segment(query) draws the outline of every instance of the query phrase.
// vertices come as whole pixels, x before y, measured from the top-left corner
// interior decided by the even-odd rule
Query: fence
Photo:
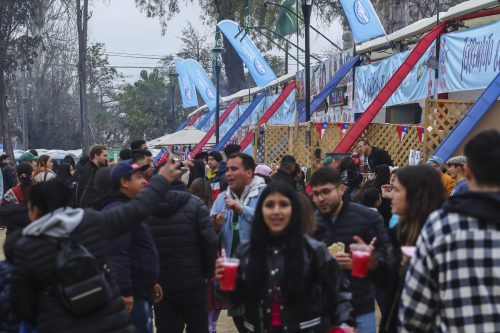
[[[472,101],[447,100],[434,100],[428,99],[426,103],[423,123],[424,133],[423,139],[419,132],[420,125],[409,125],[405,135],[400,138],[397,130],[403,125],[391,124],[370,124],[363,134],[372,146],[383,148],[388,151],[395,165],[403,166],[408,164],[410,150],[424,151],[424,158],[429,157],[435,150],[453,127],[457,124],[473,103]],[[282,157],[287,154],[295,156],[299,164],[316,169],[325,156],[335,148],[345,134],[337,123],[328,123],[321,140],[315,124],[303,123],[298,125],[264,125],[259,128],[254,128],[254,156],[257,162],[271,166],[279,164]],[[307,133],[310,133],[310,144],[307,144]]]

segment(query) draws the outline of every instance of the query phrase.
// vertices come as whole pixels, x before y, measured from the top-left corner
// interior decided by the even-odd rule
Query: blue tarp
[[[360,55],[356,55],[348,61],[343,64],[334,75],[322,91],[315,96],[311,102],[310,112],[311,116],[321,104],[333,91],[341,81],[347,74],[356,64],[360,60]],[[305,123],[306,119],[305,112],[301,113],[298,104],[298,111],[300,114],[300,121]]]
[[[446,137],[437,149],[434,154],[442,159],[442,161],[447,161],[450,157],[465,139],[471,131],[478,123],[496,101],[500,94],[500,73],[498,73],[495,78],[483,92],[460,121]]]
[[[248,107],[238,119],[235,123],[228,131],[217,145],[212,149],[215,151],[220,151],[232,137],[236,131],[251,114],[253,111],[260,103],[268,93],[270,91],[266,90],[254,98],[250,105]]]

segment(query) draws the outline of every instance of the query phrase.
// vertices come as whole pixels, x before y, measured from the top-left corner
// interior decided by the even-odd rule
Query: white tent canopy
[[[171,134],[168,134],[156,139],[147,142],[147,147],[159,147],[175,145],[196,145],[202,140],[206,133],[191,126],[184,127],[184,129]],[[213,135],[209,140],[207,144],[215,144],[215,139]]]

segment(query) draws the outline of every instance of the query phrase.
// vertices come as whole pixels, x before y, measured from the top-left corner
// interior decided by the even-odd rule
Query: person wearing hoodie
[[[56,295],[46,291],[53,285],[56,274],[56,256],[59,250],[57,245],[48,241],[46,237],[62,238],[70,236],[81,244],[102,264],[108,263],[110,240],[134,228],[150,215],[169,188],[169,183],[178,178],[181,173],[171,164],[159,170],[159,176],[153,178],[149,186],[133,199],[119,207],[101,212],[91,209],[71,208],[66,206],[69,196],[66,184],[58,179],[47,181],[33,186],[28,199],[28,212],[31,224],[22,230],[23,237],[15,244],[11,282],[11,295],[10,300],[13,313],[21,320],[35,326],[39,333],[50,333],[69,332],[73,333],[136,332],[135,327],[131,324],[128,313],[120,296],[120,291],[114,279],[109,280],[112,290],[111,299],[104,305],[86,314],[77,316],[68,311]]]
[[[157,293],[161,295],[161,291],[152,291],[159,289],[155,285],[158,279],[159,270],[158,253],[149,229],[146,223],[140,223],[131,230],[114,239],[111,244],[110,253],[110,266],[116,277],[122,299],[138,332],[143,333],[153,333],[153,317],[152,310],[153,294]],[[145,186],[146,181],[142,173],[150,166],[148,165],[139,166],[130,159],[119,163],[112,169],[110,175],[111,189],[101,200],[103,207],[103,212],[123,205],[138,195]]]
[[[500,332],[500,314],[499,310],[500,298],[498,290],[500,272],[498,254],[500,243],[500,174],[497,169],[500,164],[500,130],[489,130],[481,133],[470,140],[464,148],[468,163],[463,167],[468,184],[468,192],[460,193],[450,198],[444,206],[430,215],[423,228],[416,246],[416,251],[409,267],[399,313],[400,332]]]
[[[213,276],[218,242],[208,209],[202,200],[187,191],[183,183],[176,185],[176,190],[168,191],[147,222],[159,253],[159,283],[165,296],[162,301],[154,306],[156,328],[158,333],[183,333],[185,328],[187,332],[196,333],[206,333],[208,329],[207,280]],[[204,178],[200,178],[193,181],[204,180]]]
[[[266,186],[264,179],[260,177],[254,177],[255,163],[252,157],[243,153],[234,153],[227,159],[227,170],[226,175],[228,182],[228,189],[224,192],[220,193],[215,201],[210,214],[215,222],[215,226],[220,238],[222,247],[225,251],[227,255],[232,257],[236,256],[236,250],[241,242],[249,241],[254,213],[256,205],[263,190]],[[247,332],[243,325],[243,317],[244,309],[240,308],[230,308],[228,312],[232,317],[237,328],[240,333]]]

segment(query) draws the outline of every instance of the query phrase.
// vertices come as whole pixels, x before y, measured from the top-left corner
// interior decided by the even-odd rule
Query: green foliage
[[[129,132],[130,138],[141,138],[152,139],[165,134],[167,126],[167,117],[170,116],[169,103],[169,90],[164,78],[157,68],[150,73],[144,70],[140,73],[141,79],[132,84],[128,84],[124,87],[123,92],[118,95],[118,109],[125,125]]]

